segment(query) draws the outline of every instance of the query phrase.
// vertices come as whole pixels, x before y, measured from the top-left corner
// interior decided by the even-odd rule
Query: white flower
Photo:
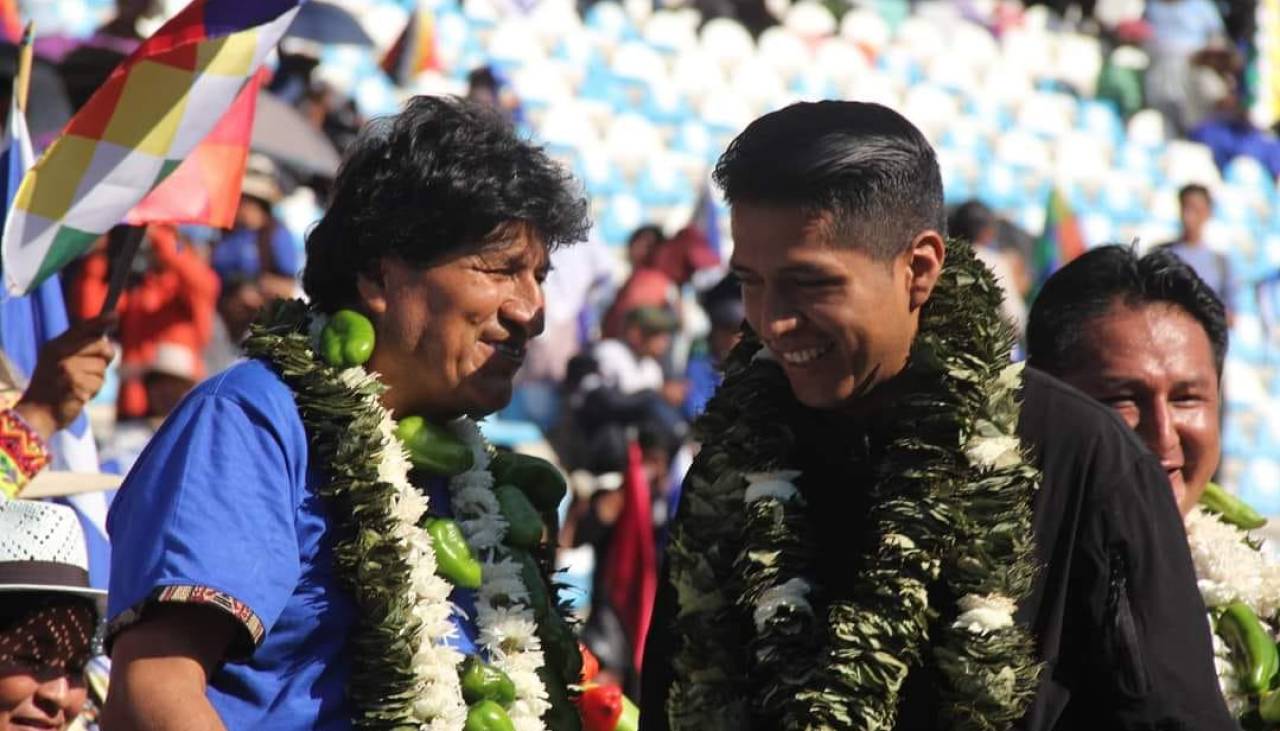
[[[974,436],[965,446],[966,454],[971,464],[975,466],[998,469],[1013,466],[1021,462],[1020,441],[1016,436],[1000,436],[990,437]]]
[[[1012,626],[1014,622],[1013,616],[1017,606],[1012,599],[999,594],[983,595],[968,594],[958,600],[957,604],[961,612],[953,624],[956,629],[964,629],[974,634],[983,634]]]
[[[793,578],[783,583],[772,587],[763,592],[755,607],[753,618],[757,631],[763,631],[765,627],[783,607],[788,607],[808,614],[812,614],[812,608],[807,599],[811,586],[802,578]]]
[[[773,498],[783,502],[790,500],[799,494],[793,481],[801,475],[801,471],[789,470],[771,472],[747,473],[746,477],[748,485],[744,493],[744,499],[746,503],[751,503],[764,498]]]
[[[891,533],[884,536],[881,542],[886,545],[896,547],[905,550],[910,550],[915,548],[916,544],[908,537],[904,535]]]
[[[1248,604],[1260,618],[1274,617],[1280,609],[1280,566],[1261,551],[1255,550],[1245,542],[1249,534],[1196,507],[1185,518],[1188,542],[1202,598],[1208,607],[1220,607],[1237,600]]]

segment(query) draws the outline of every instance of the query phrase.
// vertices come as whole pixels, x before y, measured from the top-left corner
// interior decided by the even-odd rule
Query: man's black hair
[[[830,215],[835,240],[883,259],[902,252],[919,232],[930,229],[945,235],[946,226],[941,177],[934,151],[921,132],[899,113],[874,103],[825,101],[813,103],[798,103],[766,115],[751,123],[729,146],[716,165],[713,177],[729,204],[797,206],[814,215]]]
[[[583,240],[588,230],[586,202],[577,183],[539,147],[519,138],[511,126],[493,110],[457,98],[420,96],[412,98],[401,113],[369,123],[350,147],[335,182],[329,207],[307,238],[307,261],[302,284],[315,306],[328,313],[357,301],[357,274],[371,273],[380,259],[391,256],[424,267],[484,246],[505,225],[520,223],[530,226],[551,247]]]
[[[1201,280],[1192,268],[1170,251],[1158,249],[1140,258],[1128,247],[1111,245],[1095,248],[1078,257],[1051,276],[1042,287],[1029,313],[1027,336],[1029,365],[1056,375],[1061,375],[1089,365],[1078,360],[1088,350],[1081,347],[1087,342],[1089,326],[1094,319],[1109,312],[1116,306],[1133,307],[1164,303],[1180,308],[1199,322],[1207,335],[1212,348],[1217,373],[1221,378],[1228,341],[1228,331],[1224,306],[1209,286]]]
[[[947,229],[948,234],[972,243],[976,243],[984,231],[994,226],[997,220],[993,211],[979,200],[974,199],[957,206],[948,218]]]
[[[1207,187],[1201,184],[1195,183],[1190,183],[1181,187],[1178,192],[1178,200],[1180,204],[1185,204],[1186,197],[1195,194],[1203,196],[1208,203],[1212,206],[1213,202],[1213,198]]]

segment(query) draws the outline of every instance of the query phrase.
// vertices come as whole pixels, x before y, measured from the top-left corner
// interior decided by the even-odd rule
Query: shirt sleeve
[[[1183,526],[1165,474],[1154,459],[1144,454],[1131,461],[1129,471],[1120,470],[1099,495],[1101,510],[1095,512],[1095,528],[1086,539],[1084,563],[1094,575],[1089,579],[1089,611],[1096,648],[1091,654],[1095,666],[1089,674],[1110,711],[1106,726],[1118,729],[1236,729],[1222,698],[1215,673],[1207,611],[1199,594]]]
[[[231,660],[247,657],[273,626],[298,583],[301,571],[295,519],[305,474],[305,435],[299,456],[298,435],[279,425],[268,398],[263,406],[247,404],[243,398],[223,396],[212,390],[195,393],[175,411],[139,458],[113,504],[108,523],[113,549],[109,599],[108,641],[126,627],[144,617],[149,606],[165,602],[204,604],[227,612],[243,630],[230,651]]]
[[[44,441],[14,409],[2,409],[0,413],[0,497],[14,498],[32,478],[50,462],[50,456]]]

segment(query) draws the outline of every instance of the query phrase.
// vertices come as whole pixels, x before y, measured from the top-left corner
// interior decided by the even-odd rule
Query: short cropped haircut
[[[307,237],[307,259],[302,286],[316,307],[328,313],[357,301],[357,275],[375,272],[377,261],[394,256],[413,265],[428,266],[455,255],[481,249],[513,224],[528,225],[550,248],[584,239],[588,230],[587,205],[575,180],[538,147],[520,138],[509,124],[493,110],[457,98],[415,96],[399,114],[370,122],[353,142],[340,169],[326,213]]]
[[[1092,249],[1071,262],[1050,277],[1039,292],[1029,313],[1027,333],[1028,364],[1057,376],[1066,374],[1088,365],[1079,361],[1082,346],[1088,337],[1088,329],[1093,320],[1118,306],[1137,307],[1155,304],[1167,304],[1183,310],[1202,326],[1212,347],[1217,373],[1221,378],[1228,342],[1228,330],[1224,305],[1192,268],[1170,251],[1160,248],[1140,258],[1130,248],[1112,245]]]
[[[1181,187],[1178,192],[1178,200],[1180,204],[1185,203],[1186,197],[1197,194],[1203,196],[1208,203],[1213,206],[1213,199],[1209,190],[1206,186],[1196,183],[1190,183]]]
[[[934,151],[920,131],[896,111],[874,103],[825,101],[794,104],[753,121],[730,145],[717,164],[712,177],[730,204],[798,206],[812,215],[830,215],[835,241],[883,259],[899,255],[922,230],[933,230],[945,235],[946,226],[941,177]]]

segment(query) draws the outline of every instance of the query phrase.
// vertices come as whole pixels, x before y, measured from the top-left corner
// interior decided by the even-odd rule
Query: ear
[[[907,262],[908,291],[910,306],[913,311],[917,310],[927,302],[938,279],[945,261],[946,251],[945,241],[937,231],[926,230],[917,235],[906,252]]]
[[[373,272],[358,272],[356,282],[358,295],[364,312],[376,318],[384,314],[388,308],[386,259],[375,262]]]

